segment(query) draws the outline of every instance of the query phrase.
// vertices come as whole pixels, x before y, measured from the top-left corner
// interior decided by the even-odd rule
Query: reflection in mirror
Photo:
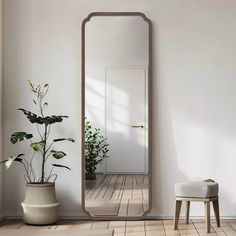
[[[149,25],[140,15],[133,15],[129,16],[125,15],[115,16],[93,16],[85,25],[85,39],[84,43],[85,69],[85,123],[84,127],[85,131],[84,149],[85,167],[85,191],[84,189],[85,208],[92,216],[127,217],[142,217],[149,207],[149,183],[148,116],[148,91],[149,75],[148,71],[149,63]]]

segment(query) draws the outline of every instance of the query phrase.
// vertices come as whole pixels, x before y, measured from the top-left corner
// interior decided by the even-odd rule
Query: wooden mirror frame
[[[82,208],[85,213],[87,213],[90,218],[96,220],[141,220],[151,211],[152,207],[152,25],[150,20],[143,13],[137,12],[92,12],[83,20],[81,30],[81,158],[82,156],[81,165],[81,194]],[[149,36],[148,57],[148,118],[148,161],[149,189],[148,187],[149,193],[149,206],[142,216],[105,216],[107,215],[101,216],[92,216],[87,210],[85,206],[85,161],[84,157],[85,153],[84,149],[85,143],[85,136],[84,132],[85,124],[85,67],[85,27],[86,23],[90,21],[91,18],[97,16],[138,16],[142,18],[148,25]]]

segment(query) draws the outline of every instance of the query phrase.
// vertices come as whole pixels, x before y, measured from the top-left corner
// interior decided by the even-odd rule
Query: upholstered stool
[[[218,194],[219,188],[217,183],[212,181],[205,181],[203,182],[195,182],[183,183],[179,183],[175,185],[176,203],[175,209],[174,228],[176,231],[178,228],[178,223],[182,202],[183,201],[187,202],[186,203],[186,221],[187,225],[189,223],[189,219],[190,201],[204,202],[205,206],[206,222],[206,229],[207,233],[210,233],[210,202],[212,202],[216,219],[217,225],[219,228],[220,226],[219,205],[218,200]]]

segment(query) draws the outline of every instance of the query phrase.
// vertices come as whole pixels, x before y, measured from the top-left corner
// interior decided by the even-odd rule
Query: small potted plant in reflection
[[[57,209],[59,204],[56,199],[55,188],[55,181],[58,175],[54,172],[56,168],[63,168],[69,170],[71,169],[67,166],[57,163],[57,161],[65,157],[66,153],[60,150],[56,150],[53,148],[56,143],[61,143],[64,141],[74,142],[74,139],[70,138],[59,138],[49,139],[51,126],[57,123],[60,123],[69,116],[59,115],[45,115],[45,109],[48,105],[45,98],[49,88],[49,84],[41,85],[35,85],[30,81],[28,81],[30,89],[34,95],[33,102],[37,108],[38,114],[21,108],[17,109],[23,113],[29,122],[35,125],[37,135],[25,132],[16,132],[11,135],[11,143],[14,144],[24,141],[29,141],[29,147],[32,152],[32,156],[29,156],[22,153],[17,155],[11,155],[8,159],[3,161],[3,162],[8,170],[14,162],[18,163],[23,166],[25,172],[24,176],[26,183],[26,194],[24,202],[21,204],[23,208],[23,218],[26,223],[34,225],[48,225],[56,222],[57,218]],[[34,161],[36,158],[41,162],[40,167]],[[56,163],[51,162],[56,160]]]
[[[86,117],[85,120],[85,164],[86,176],[86,180],[96,180],[96,172],[98,164],[103,163],[104,159],[108,158],[108,153],[109,149],[108,148],[109,144],[107,143],[107,139],[102,135],[101,134],[100,129],[93,127],[90,121],[88,121]]]

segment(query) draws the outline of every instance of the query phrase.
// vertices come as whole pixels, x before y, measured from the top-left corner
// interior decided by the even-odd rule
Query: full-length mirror
[[[82,27],[82,129],[83,187],[83,200],[84,208],[92,217],[107,217],[111,218],[124,217],[143,217],[150,207],[151,149],[151,113],[150,109],[151,93],[151,23],[142,13],[91,13],[84,21]]]

